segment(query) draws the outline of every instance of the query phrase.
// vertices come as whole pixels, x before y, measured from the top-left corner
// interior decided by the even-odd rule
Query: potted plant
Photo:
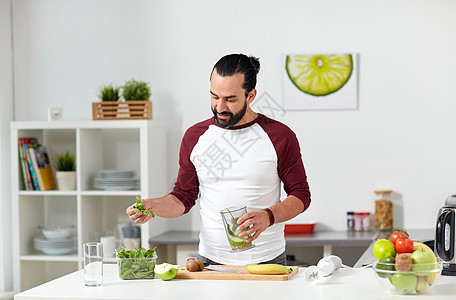
[[[150,101],[151,91],[149,84],[146,82],[132,79],[126,82],[121,88],[110,85],[103,86],[98,96],[101,98],[102,102],[93,102],[92,104],[93,120],[111,120],[144,119],[152,119],[152,102]],[[125,101],[119,101],[120,95],[120,89],[122,89],[122,95]]]
[[[134,79],[125,82],[125,84],[123,87],[123,91],[122,95],[126,101],[139,100],[149,100],[151,95],[151,91],[149,86],[147,82],[143,81],[138,81]]]
[[[107,85],[105,85],[101,87],[98,96],[102,101],[103,102],[108,103],[110,104],[105,108],[104,109],[105,112],[112,113],[116,115],[117,110],[117,106],[115,105],[120,98],[120,92],[121,88],[120,87],[116,87],[111,84]],[[114,104],[113,106],[109,105]]]
[[[104,101],[119,101],[120,97],[120,92],[121,88],[120,87],[116,87],[111,84],[107,85],[105,85],[101,87],[99,95],[98,95],[101,100]]]
[[[68,151],[63,154],[56,155],[55,166],[56,164],[56,175],[57,185],[59,190],[75,190],[76,188],[75,156]]]

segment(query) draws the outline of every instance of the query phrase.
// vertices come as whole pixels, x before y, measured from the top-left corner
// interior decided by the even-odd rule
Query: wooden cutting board
[[[188,271],[185,266],[178,266],[178,275],[174,278],[181,279],[201,279],[224,280],[258,280],[279,281],[283,281],[291,279],[299,270],[299,266],[286,266],[293,269],[293,271],[289,273],[281,275],[272,275],[252,274],[248,273],[244,266],[231,266],[221,265],[220,267],[235,271],[236,272],[226,272],[216,271],[204,269],[203,271],[193,272]]]

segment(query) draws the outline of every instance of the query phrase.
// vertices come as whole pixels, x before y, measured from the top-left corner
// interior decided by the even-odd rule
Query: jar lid
[[[394,191],[390,190],[375,190],[374,193],[377,194],[390,194]]]
[[[352,211],[347,211],[347,215],[354,215],[354,212]]]
[[[355,215],[370,215],[370,212],[355,212]]]

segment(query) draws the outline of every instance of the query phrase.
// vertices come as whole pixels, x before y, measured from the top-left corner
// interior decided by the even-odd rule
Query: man
[[[293,218],[308,208],[310,204],[310,193],[297,139],[294,133],[283,124],[253,111],[250,107],[256,96],[256,77],[260,67],[259,59],[241,54],[231,54],[220,59],[213,68],[210,79],[211,106],[214,117],[196,124],[189,128],[183,137],[179,157],[179,171],[173,192],[161,198],[142,200],[145,209],[150,209],[158,216],[170,218],[177,217],[189,211],[194,206],[196,199],[200,200],[200,238],[198,257],[205,263],[243,265],[261,263],[275,263],[286,264],[284,229],[283,222]],[[255,247],[245,251],[233,253],[226,237],[220,211],[226,208],[245,204],[249,212],[238,219],[238,230],[240,238],[250,235],[246,242],[255,241]],[[149,221],[151,217],[135,211],[132,204],[126,211],[130,219],[137,223],[143,223]],[[280,191],[281,181],[288,196],[280,202]]]

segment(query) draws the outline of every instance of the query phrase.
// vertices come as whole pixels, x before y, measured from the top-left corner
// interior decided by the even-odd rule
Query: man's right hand
[[[170,194],[160,198],[146,199],[140,199],[145,209],[150,210],[157,216],[167,218],[173,218],[181,216],[184,212],[185,208],[182,202],[174,196]],[[145,223],[151,220],[152,216],[141,212],[138,212],[132,207],[137,204],[135,203],[126,209],[126,214],[130,217],[128,218],[137,224]]]
[[[129,217],[129,219],[136,223],[137,224],[142,224],[148,222],[152,217],[151,215],[145,214],[144,214],[141,212],[136,211],[133,207],[136,203],[127,208],[126,213]],[[147,200],[143,200],[141,201],[145,201]]]

